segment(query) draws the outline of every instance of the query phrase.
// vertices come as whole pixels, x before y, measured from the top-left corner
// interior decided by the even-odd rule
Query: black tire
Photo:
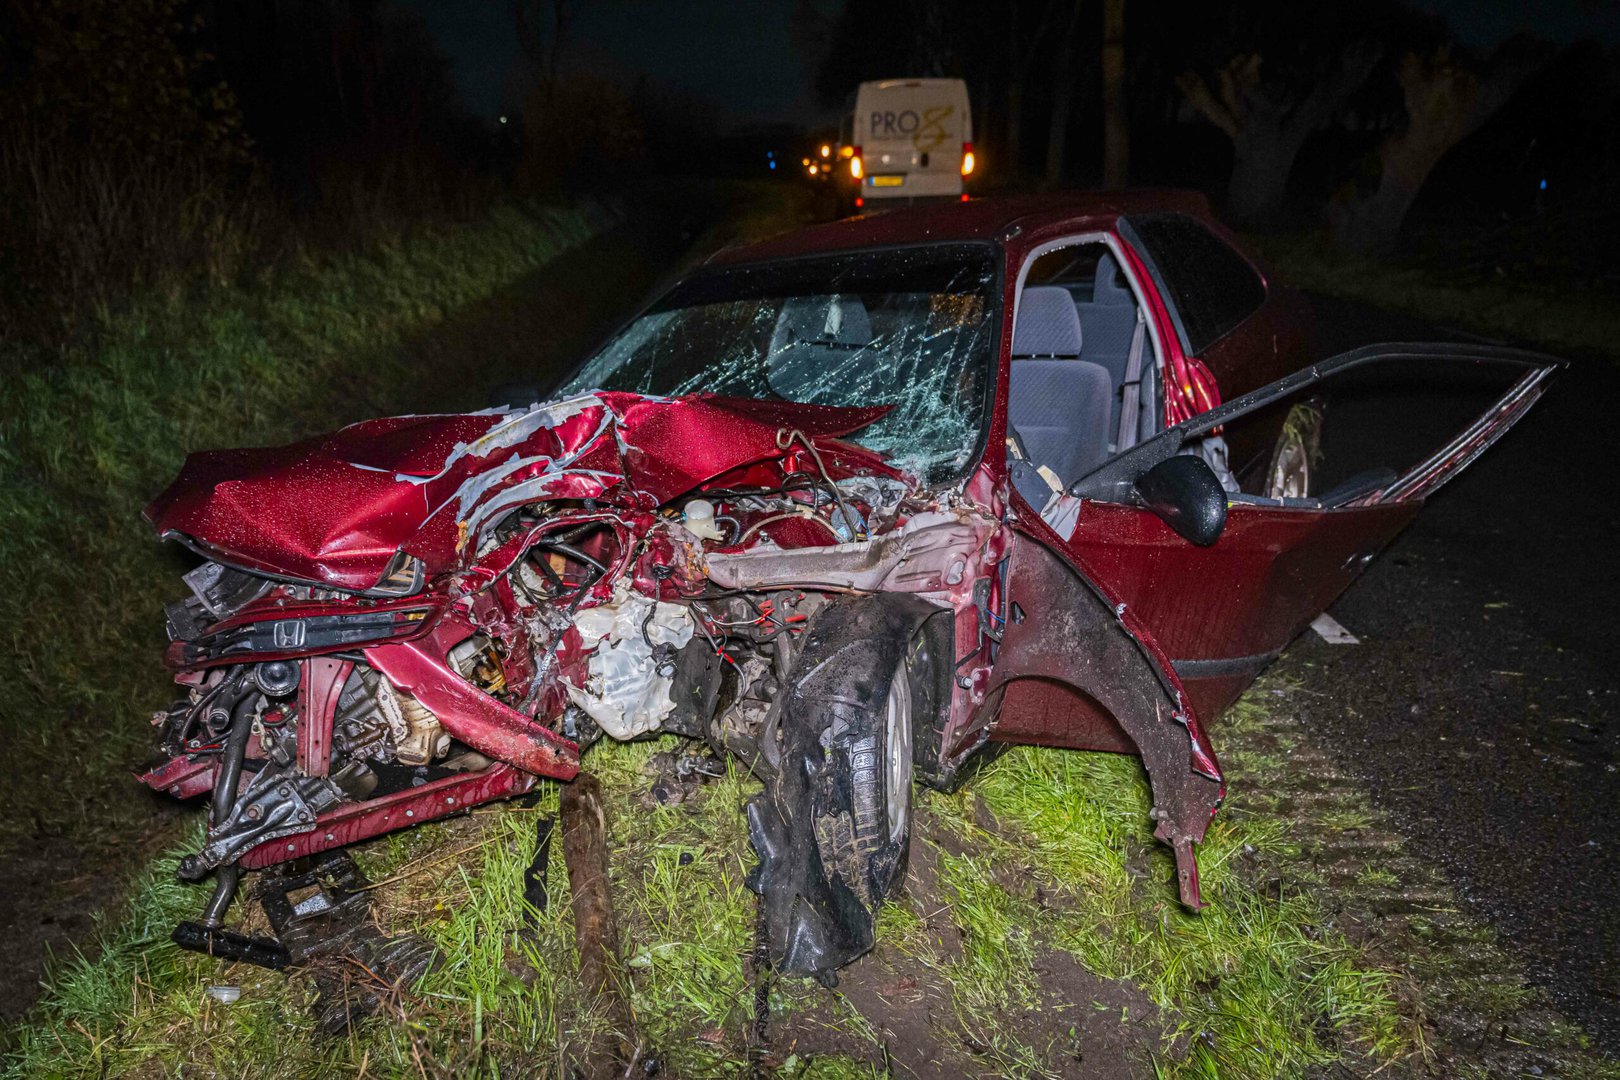
[[[921,625],[936,610],[911,596],[887,596],[834,602],[814,619],[798,661],[782,723],[782,768],[747,805],[750,838],[760,859],[748,883],[759,895],[772,964],[779,972],[814,976],[832,986],[835,971],[872,948],[875,916],[883,901],[903,880],[909,852],[912,804],[912,726],[932,728],[933,716],[917,714],[935,703],[938,672]]]

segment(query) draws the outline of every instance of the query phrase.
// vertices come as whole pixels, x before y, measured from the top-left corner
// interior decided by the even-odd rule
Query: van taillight
[[[976,166],[976,159],[972,142],[964,142],[962,146],[961,175],[965,177],[973,173]]]
[[[853,149],[853,153],[850,159],[850,172],[852,177],[857,180],[862,179],[864,172],[862,152],[862,146],[856,145]]]

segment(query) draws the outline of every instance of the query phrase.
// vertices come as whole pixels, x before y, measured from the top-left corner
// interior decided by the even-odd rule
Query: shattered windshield
[[[603,388],[669,397],[702,391],[727,396],[841,406],[893,405],[888,415],[850,437],[929,484],[958,477],[974,459],[987,409],[993,355],[995,269],[991,248],[983,245],[936,245],[738,268],[702,274],[682,283],[617,336],[559,391],[565,395]]]

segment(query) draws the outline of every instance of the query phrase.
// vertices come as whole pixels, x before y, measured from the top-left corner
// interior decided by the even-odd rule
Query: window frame
[[[1120,217],[1115,224],[1119,234],[1129,243],[1144,265],[1168,314],[1184,356],[1201,357],[1260,311],[1270,298],[1270,284],[1266,277],[1246,255],[1197,216],[1177,211],[1154,211],[1149,213]],[[1205,341],[1196,344],[1191,340],[1173,284],[1165,275],[1151,249],[1134,226],[1133,220],[1148,217],[1170,217],[1183,219],[1198,228],[1212,241],[1232,254],[1238,262],[1246,268],[1259,286],[1259,301]]]

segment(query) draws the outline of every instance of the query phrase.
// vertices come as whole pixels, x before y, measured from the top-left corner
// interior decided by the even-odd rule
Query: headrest
[[[781,348],[803,342],[825,345],[866,346],[871,340],[871,324],[866,308],[858,296],[833,295],[792,298],[784,304],[773,338],[773,348]]]
[[[825,295],[789,298],[784,304],[772,335],[766,370],[767,382],[773,391],[789,401],[811,401],[826,393],[828,378],[856,358],[873,342],[870,316],[859,296]]]
[[[1065,288],[1058,286],[1034,286],[1025,288],[1020,296],[1014,329],[1012,355],[1016,358],[1041,357],[1077,358],[1080,354],[1082,341],[1081,324],[1073,297]]]
[[[1109,305],[1134,305],[1135,300],[1112,254],[1108,253],[1099,258],[1095,273],[1092,302],[1096,304]]]

